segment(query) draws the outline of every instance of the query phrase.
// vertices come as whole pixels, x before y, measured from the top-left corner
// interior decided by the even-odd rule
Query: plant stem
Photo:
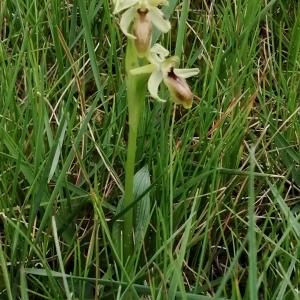
[[[145,96],[145,89],[146,85],[143,76],[132,76],[129,71],[134,68],[139,66],[139,61],[133,42],[129,40],[127,45],[125,66],[126,68],[126,75],[127,97],[129,120],[129,128],[128,141],[127,158],[125,172],[125,185],[124,206],[124,210],[134,202],[133,187],[134,171],[136,152],[137,134],[140,118],[144,108]],[[131,208],[124,214],[123,249],[125,262],[127,263],[133,253],[133,208]]]
[[[128,142],[127,157],[126,166],[125,173],[126,171],[125,178],[125,188],[124,207],[127,208],[134,201],[133,197],[133,188],[134,168],[136,152],[136,147],[137,131],[135,127],[129,126],[129,133]],[[124,214],[124,233],[123,240],[124,246],[123,248],[125,261],[129,259],[132,254],[133,246],[133,209],[131,208]]]

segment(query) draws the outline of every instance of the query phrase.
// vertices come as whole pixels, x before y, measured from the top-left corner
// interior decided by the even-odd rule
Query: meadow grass
[[[299,120],[300,78],[300,5],[292,0],[178,1],[170,0],[170,5],[164,9],[172,24],[172,32],[163,36],[163,45],[182,59],[182,66],[201,68],[200,76],[190,79],[196,97],[192,110],[185,110],[169,102],[165,104],[155,102],[148,97],[138,133],[134,187],[134,205],[135,246],[130,265],[123,260],[121,226],[125,212],[122,207],[124,187],[127,138],[128,134],[126,92],[124,76],[125,40],[118,27],[118,16],[113,16],[110,0],[63,1],[57,0],[1,0],[0,5],[0,280],[0,299],[129,299],[187,299],[300,299],[300,161],[299,150],[300,124]]]

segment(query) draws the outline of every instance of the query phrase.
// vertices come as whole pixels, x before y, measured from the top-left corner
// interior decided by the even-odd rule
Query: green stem
[[[134,200],[133,189],[134,168],[135,162],[136,150],[137,130],[138,129],[132,126],[129,126],[128,146],[127,153],[127,157],[125,173],[125,188],[124,207],[126,208],[131,205]],[[123,243],[124,257],[126,262],[132,255],[133,247],[133,209],[131,208],[124,214],[124,228]]]
[[[127,96],[129,120],[129,127],[128,142],[127,157],[125,173],[125,186],[124,205],[124,209],[132,205],[134,201],[133,189],[134,171],[136,152],[137,134],[140,118],[144,108],[146,84],[145,79],[141,76],[132,76],[129,71],[133,68],[139,67],[139,60],[132,42],[129,40],[127,45],[126,56],[126,76]],[[133,253],[133,231],[134,227],[133,220],[133,208],[129,208],[124,215],[123,240],[124,259],[127,264]]]

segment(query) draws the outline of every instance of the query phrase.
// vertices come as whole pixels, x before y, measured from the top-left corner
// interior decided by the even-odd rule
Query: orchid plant
[[[125,187],[124,204],[126,212],[124,216],[123,238],[124,242],[124,257],[127,262],[132,254],[133,244],[133,212],[131,208],[133,201],[133,182],[135,158],[136,147],[137,131],[139,124],[139,120],[143,110],[147,88],[151,97],[161,102],[167,102],[159,96],[159,88],[162,82],[164,83],[170,93],[170,97],[175,104],[179,104],[188,109],[192,107],[193,94],[189,86],[186,81],[186,79],[199,73],[199,68],[183,69],[178,68],[179,62],[179,58],[175,56],[170,56],[169,51],[159,44],[152,45],[152,39],[153,25],[162,33],[168,32],[171,28],[170,22],[164,18],[164,14],[160,8],[169,4],[167,0],[113,0],[114,8],[114,14],[121,14],[120,21],[120,27],[123,32],[128,37],[125,63],[129,120],[129,131],[127,157],[125,175]]]

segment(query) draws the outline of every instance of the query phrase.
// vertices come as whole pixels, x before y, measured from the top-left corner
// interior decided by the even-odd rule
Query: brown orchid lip
[[[185,103],[189,102],[191,98],[190,95],[188,95],[189,97],[181,92],[177,91],[175,91],[175,96],[184,103]]]
[[[146,8],[141,8],[137,10],[137,13],[135,21],[133,25],[132,31],[136,38],[135,43],[136,48],[139,56],[143,56],[147,51],[149,48],[151,43],[152,31],[152,24],[151,19],[148,13],[150,11]]]
[[[174,67],[171,67],[167,74],[168,77],[170,81],[169,82],[168,88],[169,88],[171,93],[175,96],[175,100],[179,101],[182,104],[186,107],[190,107],[192,102],[192,99],[193,95],[189,87],[184,78],[182,78],[176,75],[174,71]]]

